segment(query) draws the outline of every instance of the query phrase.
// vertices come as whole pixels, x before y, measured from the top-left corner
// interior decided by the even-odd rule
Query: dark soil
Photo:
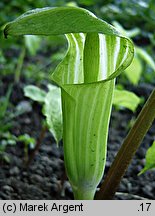
[[[22,143],[17,143],[17,146],[7,147],[7,154],[10,159],[10,163],[3,161],[0,162],[0,199],[26,199],[30,200],[35,199],[41,200],[42,199],[73,199],[72,191],[68,181],[65,177],[65,173],[62,143],[60,143],[59,149],[56,145],[51,134],[47,131],[41,144],[40,148],[29,167],[26,168],[24,154],[24,147]],[[149,131],[133,159],[131,164],[122,180],[118,189],[119,194],[115,195],[115,199],[141,199],[140,196],[148,199],[155,199],[155,171],[150,171],[140,176],[137,175],[143,167],[145,163],[145,155],[146,151],[153,141],[155,137],[155,123]],[[15,119],[14,126],[11,130],[12,134],[18,135],[26,133],[39,140],[40,132],[42,127],[41,123],[43,117],[41,113],[41,106],[36,103],[30,103],[32,102],[23,96],[23,81],[19,85],[14,85],[11,98],[11,102],[15,105],[26,101],[33,109],[19,117]],[[138,113],[134,114],[126,110],[119,111],[113,110],[110,126],[108,145],[107,161],[105,171],[106,174],[120,146],[128,131],[131,123]],[[153,87],[146,85],[141,85],[137,88],[133,89],[138,95],[147,98]],[[11,80],[3,79],[0,91],[0,95],[4,94]],[[137,113],[140,109],[139,107]]]

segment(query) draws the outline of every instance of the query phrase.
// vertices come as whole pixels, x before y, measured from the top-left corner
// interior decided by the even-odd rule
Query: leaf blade
[[[27,98],[28,97],[33,100],[41,103],[45,103],[44,102],[46,96],[46,92],[45,91],[41,89],[36,86],[32,85],[29,85],[25,87],[24,90],[24,94]]]
[[[144,168],[142,169],[138,175],[140,175],[151,169],[155,168],[155,141],[154,141],[151,147],[147,150],[146,155],[146,162]]]
[[[62,132],[63,128],[62,123],[62,118],[61,101],[61,92],[60,88],[59,88],[55,86],[51,86],[53,87],[49,87],[49,91],[46,96],[45,98],[44,113],[45,117],[46,115],[46,120],[50,131],[54,137],[57,143],[62,139]]]
[[[124,90],[121,90],[115,89],[114,92],[113,104],[120,107],[124,107],[129,109],[134,112],[139,104],[141,100],[140,99],[137,95],[132,92]]]
[[[29,11],[19,17],[14,21],[9,23],[5,26],[4,33],[5,36],[10,35],[23,35],[27,34],[38,35],[55,35],[71,33],[88,32],[98,32],[108,34],[119,34],[115,28],[107,23],[99,19],[93,14],[87,10],[81,8],[73,7],[57,7],[53,8],[47,7],[48,8],[37,9]]]

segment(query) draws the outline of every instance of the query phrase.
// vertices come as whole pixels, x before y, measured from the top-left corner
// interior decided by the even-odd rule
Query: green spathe
[[[7,24],[4,30],[5,36],[10,35],[22,35],[26,34],[43,35],[54,35],[65,34],[68,41],[68,50],[65,57],[57,67],[51,78],[61,87],[62,99],[63,125],[63,136],[65,163],[68,177],[73,189],[75,199],[93,199],[97,187],[102,177],[106,159],[106,155],[108,128],[112,104],[112,100],[115,83],[115,79],[132,61],[134,50],[132,42],[127,38],[122,36],[109,24],[99,19],[94,15],[85,9],[69,7],[62,7],[58,8],[49,8],[33,10],[23,15],[14,21]]]

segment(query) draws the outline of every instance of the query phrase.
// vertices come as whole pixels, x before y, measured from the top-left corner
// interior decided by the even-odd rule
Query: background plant
[[[154,169],[155,167],[155,140],[152,144],[152,146],[147,150],[146,155],[146,162],[145,166],[141,171],[139,174],[140,175],[151,169]]]

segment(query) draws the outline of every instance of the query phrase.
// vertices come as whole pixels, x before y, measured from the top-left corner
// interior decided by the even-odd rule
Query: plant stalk
[[[29,166],[33,160],[37,152],[38,152],[42,142],[44,138],[47,131],[47,127],[45,126],[43,126],[39,137],[37,141],[36,145],[34,149],[30,155],[29,160],[27,160],[26,167],[30,167]]]
[[[16,83],[18,83],[20,79],[22,68],[24,60],[26,50],[25,47],[23,47],[20,54],[18,58],[17,66],[15,70],[15,78],[14,79]]]
[[[151,126],[155,118],[155,89],[154,89],[151,94],[140,113],[135,122],[134,125],[129,132],[122,145],[108,172],[108,173],[102,185],[101,186],[100,190],[96,195],[96,199],[101,200],[108,200],[113,198],[116,191],[118,187],[122,177],[123,176],[135,153],[142,141],[147,132]]]

